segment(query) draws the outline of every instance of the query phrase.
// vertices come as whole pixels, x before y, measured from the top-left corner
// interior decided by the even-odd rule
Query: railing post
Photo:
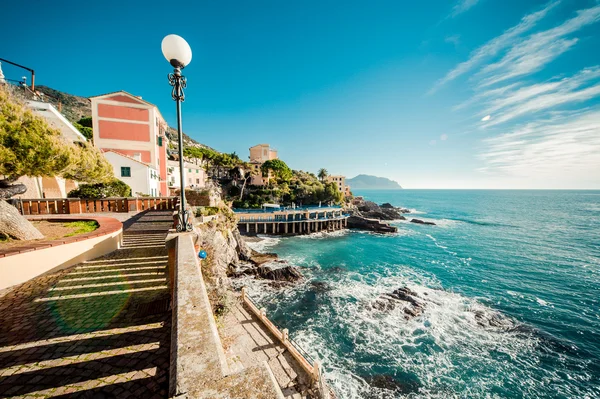
[[[265,308],[261,308],[260,311],[260,315],[262,321],[263,319],[263,322],[266,318],[266,310]]]
[[[313,366],[313,376],[312,376],[316,384],[317,383],[320,381],[320,365],[318,361],[314,361]]]
[[[282,340],[285,346],[286,344],[287,346],[289,339],[289,330],[286,328],[285,327],[282,331]]]
[[[241,298],[244,303],[246,299],[246,288],[245,286],[241,288]]]

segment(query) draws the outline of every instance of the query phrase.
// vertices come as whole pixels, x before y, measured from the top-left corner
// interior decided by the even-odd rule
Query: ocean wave
[[[420,211],[419,210],[412,208],[410,208],[408,209],[410,213],[408,214],[425,214],[428,212]]]
[[[277,245],[282,239],[281,237],[267,236],[263,235],[256,236],[261,240],[257,241],[246,241],[246,244],[252,249],[256,251],[261,253],[268,252],[269,249]]]
[[[333,289],[327,292],[332,308],[318,308],[319,315],[311,318],[311,323],[293,334],[294,338],[300,345],[322,361],[327,369],[327,380],[343,398],[388,397],[393,393],[388,389],[370,385],[365,378],[370,370],[384,364],[393,369],[398,368],[416,377],[417,384],[412,386],[421,394],[430,397],[447,397],[442,388],[446,379],[459,369],[478,369],[483,366],[480,362],[494,363],[493,367],[502,367],[503,359],[482,358],[481,353],[498,352],[512,358],[534,353],[535,338],[510,331],[517,323],[494,310],[476,301],[454,293],[415,283],[405,275],[383,278],[373,285],[350,273],[347,278],[328,282]],[[407,321],[401,309],[396,309],[389,312],[379,312],[366,305],[380,296],[402,286],[407,286],[427,302],[423,314]],[[347,336],[353,349],[353,356],[349,358],[332,346],[317,332],[329,330],[333,327]],[[495,384],[493,377],[483,375],[459,376],[484,392]],[[484,324],[482,320],[501,320],[502,323]],[[370,363],[367,359],[379,359]]]
[[[450,220],[460,222],[476,225],[482,226],[501,227],[519,227],[515,225],[487,221],[481,220],[476,220],[464,218],[449,218]]]

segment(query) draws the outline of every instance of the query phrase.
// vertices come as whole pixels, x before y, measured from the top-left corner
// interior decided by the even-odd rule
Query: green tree
[[[93,130],[91,127],[87,127],[82,125],[78,123],[74,123],[73,126],[90,142],[93,138]]]
[[[84,127],[92,128],[93,126],[92,118],[91,116],[89,117],[84,117],[80,119],[77,123]]]
[[[322,183],[328,175],[328,171],[326,169],[322,168],[318,170],[318,176],[321,181]]]
[[[269,176],[269,173],[272,172],[276,179],[280,182],[286,182],[290,180],[293,175],[292,171],[285,162],[279,159],[272,159],[274,160],[269,160],[263,163],[261,167],[261,171],[265,177]]]
[[[115,178],[110,181],[105,183],[87,184],[81,184],[78,188],[73,190],[68,193],[67,197],[72,198],[98,199],[112,197],[127,197],[131,196],[131,187],[119,179]]]
[[[0,182],[0,212],[3,216],[0,220],[0,233],[19,239],[43,238],[43,237],[16,209],[4,200],[14,195],[25,193],[27,188],[22,184],[13,184],[20,176],[41,176],[52,177],[57,176],[92,183],[104,182],[113,178],[113,169],[98,149],[85,144],[74,144],[63,139],[59,131],[48,126],[44,119],[36,116],[22,104],[14,98],[8,88],[0,86],[0,161],[0,174],[3,178]]]

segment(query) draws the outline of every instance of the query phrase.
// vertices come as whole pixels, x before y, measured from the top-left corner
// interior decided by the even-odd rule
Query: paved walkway
[[[167,231],[172,224],[172,211],[152,211],[139,214],[124,222],[124,248],[106,256],[85,262],[54,274],[45,275],[29,281],[12,290],[0,299],[0,397],[123,398],[128,397],[151,398],[163,398],[167,396],[170,346],[170,319],[167,264],[167,254],[163,244]]]
[[[231,371],[239,371],[244,368],[266,361],[271,369],[286,399],[303,399],[312,397],[309,392],[310,388],[310,381],[309,377],[287,350],[266,328],[258,318],[242,305],[241,301],[236,301],[230,312],[226,315],[221,332],[228,362]]]

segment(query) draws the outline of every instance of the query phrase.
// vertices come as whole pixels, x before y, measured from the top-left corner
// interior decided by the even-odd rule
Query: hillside
[[[91,116],[91,101],[87,98],[74,95],[62,92],[46,86],[40,85],[42,86],[36,86],[36,90],[45,94],[46,96],[45,100],[49,102],[57,108],[59,108],[58,103],[61,102],[61,113],[72,123],[79,121],[83,117],[87,117]],[[169,127],[166,133],[169,140],[173,144],[174,148],[178,148],[177,133],[177,128]],[[185,146],[191,146],[213,149],[203,144],[199,143],[184,133],[183,136]]]
[[[350,186],[352,190],[359,189],[402,189],[402,187],[395,181],[382,177],[361,174],[355,177],[350,179],[346,179],[346,183]]]

